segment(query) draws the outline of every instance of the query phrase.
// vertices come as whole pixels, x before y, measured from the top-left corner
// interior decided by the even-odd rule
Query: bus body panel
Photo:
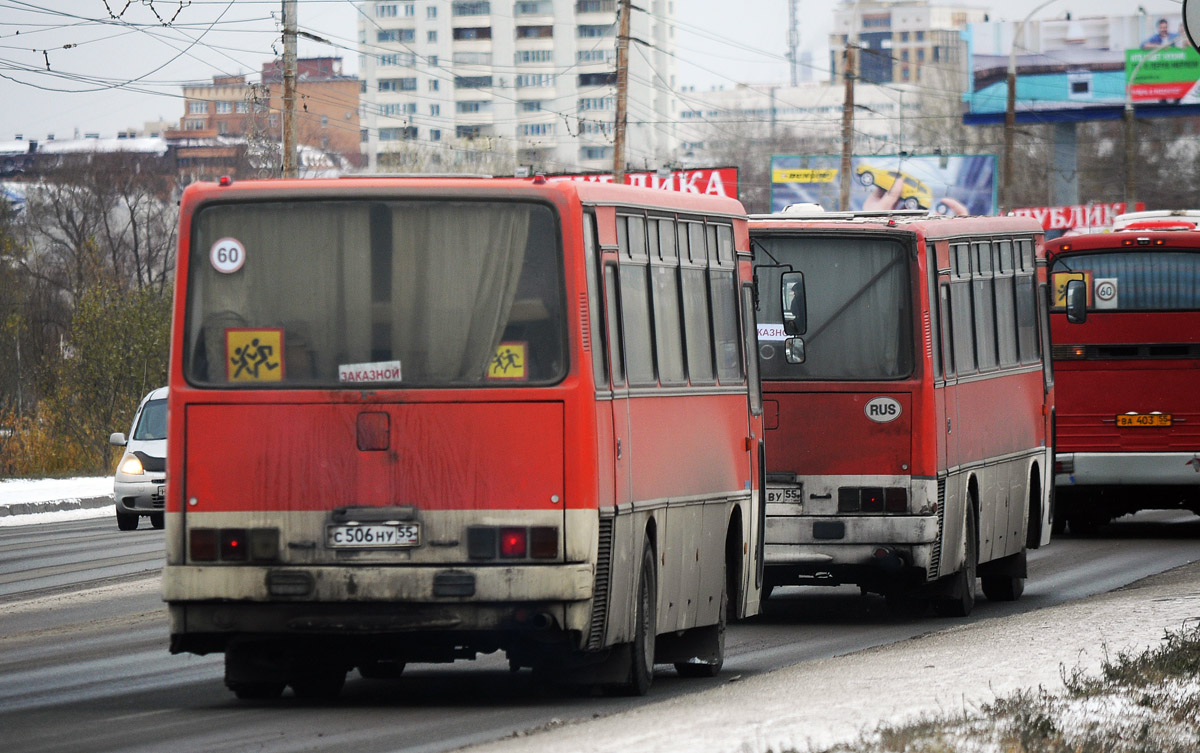
[[[764,380],[768,450],[767,561],[777,575],[773,584],[816,575],[803,583],[851,582],[886,593],[948,578],[964,567],[966,512],[975,499],[978,564],[1002,567],[1029,548],[1048,543],[1051,518],[1048,477],[1052,454],[1048,441],[1054,390],[1039,354],[1049,357],[1046,328],[1035,322],[1036,352],[1004,368],[941,373],[953,344],[943,326],[941,291],[952,283],[952,245],[986,241],[998,268],[1002,244],[1028,243],[1028,258],[1015,273],[1034,283],[1027,290],[1029,312],[1034,311],[1033,292],[1045,280],[1040,229],[1025,220],[973,218],[923,220],[910,218],[792,219],[782,215],[750,222],[750,234],[756,241],[756,265],[786,264],[805,272],[811,305],[812,287],[831,284],[803,267],[805,249],[828,238],[893,238],[911,248],[911,321],[915,362],[910,380],[863,382],[808,378]],[[840,513],[838,507],[839,488],[886,488],[893,486],[906,488],[910,499],[903,514]],[[864,404],[878,396],[891,398],[903,407],[900,419],[876,426],[861,418]],[[805,238],[797,256],[782,258],[782,238]],[[779,289],[760,289],[761,299],[778,307]],[[784,498],[797,485],[803,502],[795,505]],[[1022,565],[988,571],[1024,574]]]
[[[1059,395],[1056,417],[1056,486],[1063,523],[1083,532],[1112,518],[1144,509],[1189,509],[1200,514],[1200,393],[1196,388],[1200,359],[1200,303],[1194,290],[1200,260],[1200,233],[1192,229],[1160,230],[1151,227],[1110,233],[1065,237],[1048,243],[1052,277],[1066,270],[1087,281],[1087,321],[1070,324],[1061,305],[1050,309]],[[1103,303],[1096,287],[1110,281],[1119,293]],[[1119,418],[1133,413],[1141,422],[1119,427]]]
[[[517,666],[587,655],[603,664],[606,649],[633,640],[644,541],[655,548],[660,662],[694,658],[693,628],[710,628],[722,617],[720,594],[730,583],[730,618],[757,613],[762,529],[756,444],[761,441],[761,417],[751,409],[749,382],[701,388],[618,389],[596,381],[606,344],[618,334],[584,260],[585,223],[594,222],[595,262],[615,244],[620,213],[691,221],[723,228],[736,244],[735,280],[740,286],[751,277],[743,209],[734,201],[604,185],[511,180],[370,178],[352,181],[277,181],[192,185],[182,202],[171,368],[167,562],[162,585],[171,616],[172,650],[207,653],[253,641],[272,641],[307,651],[319,639],[333,661],[350,661],[380,650],[413,661],[445,661],[503,647]],[[184,374],[188,325],[193,223],[206,207],[350,202],[364,198],[375,202],[510,201],[548,204],[558,221],[566,371],[557,383],[460,389],[288,385],[274,388],[195,384]],[[473,528],[559,531],[554,557],[479,558],[469,552]],[[196,531],[252,536],[265,531],[278,537],[278,553],[267,561],[196,560],[191,549]],[[371,524],[381,516],[420,524],[419,544],[394,548],[329,546],[330,526]]]

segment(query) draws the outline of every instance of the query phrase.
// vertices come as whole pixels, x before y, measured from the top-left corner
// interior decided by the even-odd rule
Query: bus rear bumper
[[[806,516],[802,517],[767,517],[765,556],[767,567],[778,566],[801,572],[836,574],[842,568],[891,567],[898,561],[901,567],[930,569],[939,532],[937,516]]]
[[[1115,485],[1152,485],[1173,486],[1200,485],[1200,451],[1193,452],[1133,453],[1056,453],[1055,467],[1062,470],[1055,475],[1055,485],[1061,487]]]

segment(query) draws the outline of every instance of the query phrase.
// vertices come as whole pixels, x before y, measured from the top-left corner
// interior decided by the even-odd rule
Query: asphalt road
[[[108,519],[0,529],[0,749],[6,751],[343,751],[441,751],[528,732],[539,727],[612,713],[792,664],[896,642],[955,622],[937,618],[895,618],[880,599],[849,588],[790,588],[777,592],[764,614],[729,629],[725,670],[714,680],[684,680],[661,668],[649,697],[636,699],[569,695],[537,684],[529,671],[511,674],[501,654],[452,665],[416,665],[398,681],[367,681],[352,674],[339,701],[324,705],[303,703],[289,696],[270,702],[238,702],[223,686],[221,657],[172,656],[168,653],[164,606],[159,601],[157,576],[162,556],[162,532],[145,529],[122,534]],[[992,620],[1110,590],[1200,558],[1200,518],[1184,513],[1144,513],[1103,528],[1094,538],[1059,537],[1047,548],[1030,554],[1031,578],[1019,603],[990,603],[982,597],[969,621]]]

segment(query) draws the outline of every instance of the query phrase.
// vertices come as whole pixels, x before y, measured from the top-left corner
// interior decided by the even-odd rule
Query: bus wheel
[[[653,679],[653,672],[656,630],[656,579],[654,550],[648,535],[643,543],[643,553],[636,608],[636,624],[633,644],[630,652],[631,660],[627,681],[618,687],[623,695],[639,696],[647,694]]]
[[[337,698],[341,691],[345,681],[346,674],[345,670],[324,669],[309,675],[294,679],[289,683],[297,698],[308,700],[331,700]]]
[[[977,576],[977,525],[973,504],[968,504],[964,537],[965,556],[962,568],[954,576],[953,592],[951,596],[935,601],[933,605],[935,613],[944,617],[966,617],[972,612],[975,602],[975,588]]]
[[[715,657],[708,661],[692,662],[676,662],[674,666],[679,676],[689,678],[704,678],[717,676],[722,668],[724,656],[730,587],[728,580],[730,569],[727,562],[723,575],[723,587],[720,599],[718,623],[710,628],[715,631]]]
[[[284,691],[285,683],[279,682],[240,682],[226,683],[230,690],[234,692],[237,698],[243,700],[269,700],[279,698]]]
[[[1005,575],[981,576],[982,589],[985,596],[992,601],[1016,601],[1023,594],[1026,578]]]
[[[117,512],[116,519],[119,530],[125,531],[136,530],[139,523],[139,514],[129,514]]]

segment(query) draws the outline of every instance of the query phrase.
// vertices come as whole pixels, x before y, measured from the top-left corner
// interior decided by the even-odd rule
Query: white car
[[[148,515],[154,528],[164,528],[164,512],[166,469],[167,421],[167,386],[152,391],[143,398],[134,417],[128,439],[122,432],[110,435],[110,444],[126,448],[114,476],[114,496],[117,523],[120,530],[135,530],[141,516]]]

